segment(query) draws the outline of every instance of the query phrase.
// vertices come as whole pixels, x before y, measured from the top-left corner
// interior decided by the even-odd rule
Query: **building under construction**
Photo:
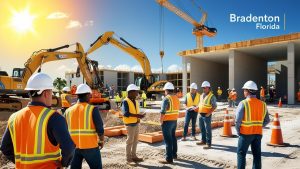
[[[286,97],[288,104],[294,104],[296,100],[295,96],[298,90],[300,83],[300,33],[292,33],[292,34],[256,39],[230,43],[196,49],[187,50],[179,52],[179,54],[182,58],[183,70],[183,92],[186,93],[185,89],[187,89],[187,64],[190,64],[190,80],[199,84],[205,80],[209,81],[215,87],[220,86],[224,89],[231,88],[235,88],[240,93],[242,93],[242,86],[246,81],[251,80],[255,81],[260,86],[267,86],[268,78],[268,63],[272,62],[276,62],[276,74],[275,81],[277,93],[277,97]],[[243,95],[239,95],[239,99],[242,99]]]

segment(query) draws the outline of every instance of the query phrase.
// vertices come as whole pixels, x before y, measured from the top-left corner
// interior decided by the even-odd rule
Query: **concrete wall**
[[[216,63],[215,62],[203,61],[197,58],[189,58],[188,62],[190,63],[190,83],[194,82],[198,84],[198,90],[199,88],[201,93],[202,92],[201,87],[202,82],[206,80],[210,82],[213,90],[214,94],[216,94],[217,88],[219,85],[223,91],[223,95],[224,99],[226,96],[226,92],[225,92],[228,87],[228,65],[224,64]]]
[[[117,72],[115,71],[105,71],[104,69],[103,73],[104,79],[104,84],[105,86],[107,82],[109,86],[114,85],[116,89],[117,83]]]
[[[235,88],[238,94],[238,100],[244,99],[242,87],[246,81],[251,80],[257,83],[258,88],[260,88],[260,86],[266,86],[267,84],[267,61],[254,56],[247,55],[246,53],[243,53],[236,50],[233,50],[229,52],[229,85],[230,89]]]

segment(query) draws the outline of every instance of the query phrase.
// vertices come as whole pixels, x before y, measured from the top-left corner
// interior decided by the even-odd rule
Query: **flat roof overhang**
[[[232,50],[241,52],[247,54],[251,56],[259,57],[266,60],[270,62],[287,60],[287,43],[295,43],[295,51],[298,55],[300,52],[300,33],[294,33],[290,34],[272,37],[262,38],[244,41],[227,44],[218,45],[216,46],[204,47],[200,49],[195,49],[182,51],[177,54],[180,56],[185,57],[200,58],[198,59],[224,64],[228,64],[229,52]],[[296,57],[296,62],[300,62],[300,57]]]

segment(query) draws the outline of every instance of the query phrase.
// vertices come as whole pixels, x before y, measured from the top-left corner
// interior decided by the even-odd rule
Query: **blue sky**
[[[84,26],[59,32],[53,32],[49,38],[55,39],[50,43],[39,43],[40,39],[33,37],[29,41],[36,41],[34,47],[30,46],[27,50],[19,50],[17,54],[10,50],[6,50],[2,47],[6,56],[22,54],[24,56],[15,63],[0,65],[1,68],[10,72],[13,67],[21,67],[33,51],[43,48],[51,48],[76,42],[80,42],[84,47],[86,51],[90,44],[100,35],[107,31],[113,31],[118,35],[122,37],[135,46],[141,48],[149,58],[152,68],[159,68],[161,65],[159,54],[159,5],[153,0],[90,0],[56,1],[58,2],[44,0],[41,2],[55,4],[48,11],[44,18],[52,12],[62,12],[68,15],[67,20],[75,20],[83,23],[90,20],[94,23],[90,26]],[[193,0],[198,4],[208,13],[208,26],[218,28],[218,34],[212,38],[204,37],[204,46],[209,46],[232,42],[299,32],[300,24],[299,18],[300,14],[299,10],[300,2],[296,0],[224,0],[215,1],[207,0]],[[165,22],[164,29],[164,42],[165,56],[163,60],[164,64],[164,71],[171,65],[175,64],[181,66],[181,58],[176,54],[183,50],[194,49],[196,45],[195,38],[192,34],[192,30],[193,26],[165,8],[164,10],[164,18]],[[251,13],[254,15],[278,15],[282,20],[284,13],[286,16],[286,30],[256,30],[255,23],[229,23],[229,13],[247,16]],[[138,65],[138,62],[125,53],[111,45],[107,45],[95,52],[90,57],[93,59],[98,60],[101,65],[110,65],[114,67],[118,65],[125,64],[131,66]],[[196,20],[200,20],[201,14],[197,8],[191,4],[192,0],[169,0],[173,3],[182,7],[192,15]],[[75,66],[68,61],[62,63],[66,68],[76,70]],[[61,23],[57,23],[62,25],[53,26],[56,22],[52,22],[53,29],[66,29]],[[63,76],[61,71],[53,71],[52,76]],[[52,63],[44,67],[49,70],[58,63]],[[0,44],[4,44],[6,40],[2,38]],[[22,44],[26,45],[26,41],[24,38]],[[283,28],[283,20],[279,25]]]

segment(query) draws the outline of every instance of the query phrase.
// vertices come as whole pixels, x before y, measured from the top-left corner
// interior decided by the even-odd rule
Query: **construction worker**
[[[211,120],[213,111],[217,108],[216,98],[212,92],[211,91],[211,86],[209,82],[208,81],[204,81],[201,86],[203,89],[203,93],[200,98],[200,101],[198,107],[199,107],[198,111],[200,114],[199,122],[199,126],[201,130],[201,134],[202,136],[201,141],[196,143],[198,145],[206,145],[202,148],[205,149],[210,149],[211,147],[212,137],[211,124]]]
[[[248,81],[243,85],[245,99],[240,102],[236,110],[236,119],[235,121],[237,133],[239,136],[237,151],[237,165],[238,169],[245,169],[246,161],[246,155],[250,144],[251,145],[251,149],[253,156],[253,168],[258,169],[262,168],[261,161],[261,147],[262,131],[262,127],[267,125],[270,121],[267,109],[266,103],[256,98],[256,93],[258,89],[256,83],[252,81]]]
[[[69,134],[65,119],[57,112],[49,108],[52,103],[53,80],[46,74],[42,73],[38,73],[31,76],[28,81],[25,90],[29,91],[31,101],[26,107],[11,115],[8,121],[8,125],[2,139],[1,148],[2,153],[11,161],[15,163],[15,168],[19,169],[26,168],[44,168],[54,169],[68,166],[73,156],[74,152],[75,146]]]
[[[63,93],[62,93],[60,97],[61,97],[61,102],[62,106],[61,110],[63,115],[64,114],[66,109],[70,107],[71,107],[72,103],[72,95],[70,94],[70,90],[71,91],[69,87],[64,87],[62,90]]]
[[[190,86],[190,92],[186,94],[184,103],[186,107],[186,111],[184,127],[183,138],[182,137],[181,141],[186,141],[186,137],[188,132],[188,126],[189,128],[190,119],[192,122],[192,138],[193,140],[197,140],[196,137],[196,123],[198,112],[196,112],[196,109],[199,103],[200,99],[200,95],[197,91],[197,85],[196,83],[192,83]]]
[[[175,134],[176,129],[177,125],[178,114],[179,114],[180,103],[178,98],[174,92],[174,86],[171,82],[167,82],[164,86],[163,90],[165,91],[165,96],[162,102],[161,111],[161,115],[160,120],[163,134],[164,140],[166,147],[166,158],[163,160],[159,160],[160,163],[165,164],[169,164],[173,163],[173,159],[177,159],[177,140]]]
[[[126,156],[127,164],[131,165],[135,165],[135,162],[139,162],[143,161],[143,158],[141,158],[137,157],[136,152],[138,142],[139,128],[140,118],[144,118],[145,114],[140,113],[138,101],[136,99],[138,95],[139,88],[135,85],[134,84],[130,84],[127,88],[128,95],[127,96],[123,101],[122,105],[123,119],[123,123],[125,124],[127,132],[128,132],[127,136],[126,145]]]
[[[77,169],[81,168],[82,163],[83,159],[87,162],[90,168],[97,169],[102,169],[102,162],[99,147],[102,149],[104,145],[104,133],[103,122],[100,115],[98,108],[92,105],[88,104],[90,98],[92,93],[91,89],[88,85],[84,84],[80,84],[77,88],[75,93],[78,97],[78,102],[66,110],[65,116],[70,134],[76,146],[75,154],[71,163],[71,169]]]
[[[223,92],[220,88],[219,86],[217,91],[218,101],[221,101],[221,97]]]
[[[178,87],[177,89],[177,94],[176,94],[178,98],[182,98],[183,96],[182,92]]]
[[[231,91],[231,89],[229,88],[227,89],[228,99],[227,97],[228,103],[228,107],[232,107],[231,93],[230,95]]]
[[[232,105],[231,107],[235,108],[234,107],[236,106],[237,95],[237,93],[235,89],[236,88],[232,88],[231,92],[230,93],[231,96],[230,96],[232,103],[231,101]]]
[[[263,87],[264,86],[261,86],[260,93],[260,100],[265,101],[265,91]]]
[[[297,99],[299,103],[300,101],[300,87],[297,94]]]
[[[142,97],[141,95],[142,99],[142,107],[146,107],[146,104],[147,96],[144,90],[142,93]]]
[[[115,101],[117,105],[118,109],[119,108],[122,100],[118,92],[117,92],[115,96]]]

